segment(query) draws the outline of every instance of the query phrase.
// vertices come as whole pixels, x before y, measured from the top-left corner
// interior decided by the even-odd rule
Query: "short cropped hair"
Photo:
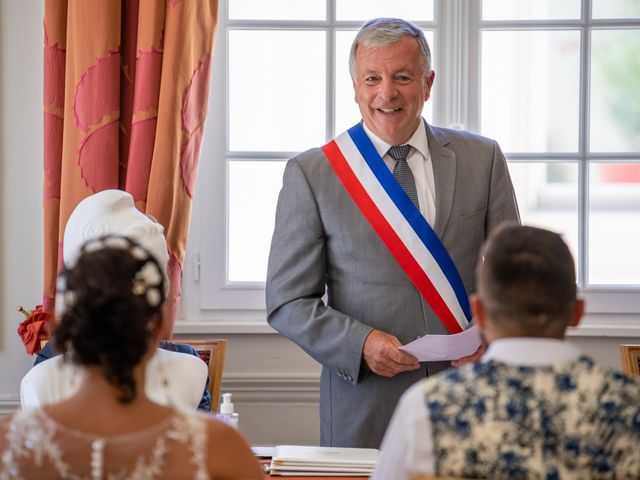
[[[363,25],[353,41],[350,52],[349,63],[349,69],[352,79],[355,78],[356,68],[355,56],[357,48],[361,44],[368,47],[379,47],[388,45],[397,42],[403,36],[410,36],[415,38],[419,45],[423,61],[423,71],[425,76],[429,75],[431,71],[431,52],[427,41],[421,29],[409,22],[398,18],[377,18],[369,21]]]
[[[505,333],[529,336],[562,336],[571,319],[576,300],[577,291],[574,259],[567,245],[559,234],[536,227],[506,224],[497,228],[490,236],[484,247],[483,256],[476,268],[478,294],[484,305],[487,315],[495,327]]]

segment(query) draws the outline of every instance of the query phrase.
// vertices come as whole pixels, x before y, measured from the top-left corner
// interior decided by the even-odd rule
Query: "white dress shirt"
[[[435,184],[433,168],[428,142],[425,122],[421,120],[419,126],[410,138],[405,144],[409,144],[413,147],[410,151],[406,160],[413,174],[417,192],[420,211],[430,225],[434,225],[436,212],[435,205]],[[378,137],[363,123],[364,130],[378,153],[393,173],[397,161],[387,153],[391,145],[385,142]]]
[[[426,379],[415,384],[404,393],[399,402],[385,434],[381,447],[380,460],[372,478],[376,480],[397,479],[409,479],[416,475],[435,475],[435,464],[429,411],[425,404],[423,389],[424,383],[431,379]],[[578,358],[581,353],[575,346],[564,340],[541,338],[507,338],[493,341],[481,361],[494,360],[512,365],[527,366],[541,366],[570,361]]]

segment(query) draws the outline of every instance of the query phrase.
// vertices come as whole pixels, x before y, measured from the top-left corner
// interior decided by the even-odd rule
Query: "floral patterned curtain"
[[[55,293],[55,281],[61,260],[61,243],[66,222],[73,209],[84,198],[103,189],[117,188],[131,192],[138,208],[163,224],[169,247],[172,315],[162,337],[170,337],[181,287],[181,277],[208,96],[213,47],[217,21],[218,0],[45,0],[44,34],[44,168],[45,258],[43,304],[45,312],[53,312]]]

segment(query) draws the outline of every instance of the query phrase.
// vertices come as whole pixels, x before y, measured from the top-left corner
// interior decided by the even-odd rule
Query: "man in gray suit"
[[[363,122],[320,149],[311,149],[288,161],[279,198],[265,290],[269,325],[294,341],[322,365],[320,409],[322,445],[348,447],[378,447],[399,397],[413,383],[448,367],[448,362],[423,363],[397,348],[425,334],[451,334],[467,326],[469,317],[452,322],[428,292],[431,284],[439,288],[441,271],[454,272],[444,288],[459,292],[446,298],[458,298],[460,306],[450,309],[468,311],[467,294],[475,290],[473,270],[488,232],[503,221],[519,221],[513,188],[502,152],[496,142],[470,133],[428,126],[420,115],[434,81],[429,48],[421,29],[400,19],[375,19],[362,26],[351,48],[350,71]],[[441,245],[435,253],[405,254],[424,247],[413,243],[413,233],[430,229],[422,243]],[[437,257],[441,269],[437,269],[422,260]],[[483,353],[479,351],[457,363],[474,360]]]

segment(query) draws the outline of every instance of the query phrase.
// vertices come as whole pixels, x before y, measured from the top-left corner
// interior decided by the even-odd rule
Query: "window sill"
[[[605,314],[600,313],[596,314],[587,314],[576,328],[570,327],[567,334],[569,337],[636,337],[640,338],[640,316],[635,314]]]
[[[181,335],[222,334],[226,335],[233,334],[277,334],[277,332],[268,325],[263,312],[253,312],[249,314],[239,314],[239,312],[225,312],[224,318],[216,318],[197,320],[178,319],[175,324],[174,333]],[[570,337],[620,337],[624,338],[635,337],[640,338],[640,316],[632,314],[586,314],[578,328],[570,327],[567,334]]]
[[[198,334],[213,334],[217,335],[222,334],[226,335],[233,334],[277,334],[277,331],[270,327],[266,321],[265,314],[257,312],[252,315],[238,315],[238,312],[225,312],[224,318],[214,318],[198,320],[177,319],[174,328],[174,333],[179,335]]]

